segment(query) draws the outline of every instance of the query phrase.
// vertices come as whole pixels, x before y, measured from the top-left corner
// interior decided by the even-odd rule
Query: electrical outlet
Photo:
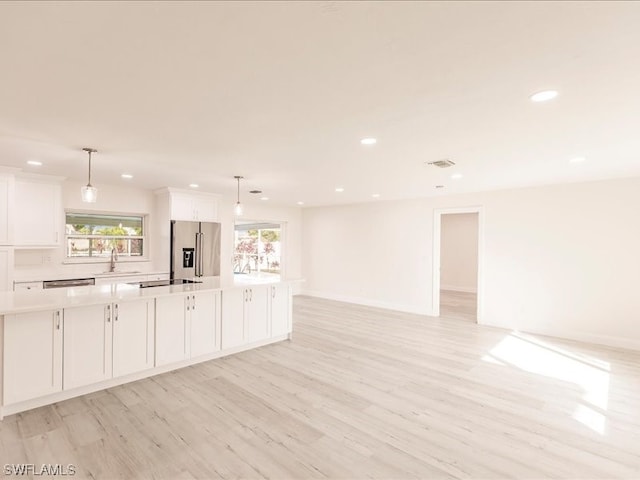
[[[42,263],[45,264],[49,264],[52,262],[52,258],[51,255],[47,254],[46,254],[42,256]]]

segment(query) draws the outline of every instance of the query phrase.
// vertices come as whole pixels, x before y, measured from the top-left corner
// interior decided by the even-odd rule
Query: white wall
[[[440,289],[475,293],[477,289],[478,259],[478,213],[453,213],[441,215],[441,234]]]
[[[402,201],[307,209],[303,210],[303,274],[306,279],[305,290],[308,294],[426,314],[432,313],[432,273],[433,209],[438,208],[484,206],[484,255],[481,323],[501,327],[640,349],[640,331],[638,327],[640,266],[640,178],[634,178]]]

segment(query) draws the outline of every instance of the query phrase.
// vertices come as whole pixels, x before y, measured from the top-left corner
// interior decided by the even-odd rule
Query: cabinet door
[[[55,311],[35,312],[4,316],[4,373],[3,378],[4,404],[10,404],[51,394],[62,390],[62,334],[63,323],[60,309]]]
[[[66,390],[102,381],[112,377],[112,304],[76,307],[64,309],[64,342],[63,385]]]
[[[113,376],[116,377],[148,369],[154,366],[154,300],[137,300],[128,302],[113,303]]]
[[[196,220],[203,222],[217,222],[217,199],[208,197],[201,197],[199,196],[194,198],[194,205]]]
[[[12,248],[0,247],[0,291],[10,291],[12,288],[12,274],[14,267],[14,252]],[[41,287],[43,285],[40,283]]]
[[[247,339],[249,343],[266,339],[270,336],[269,313],[269,290],[268,286],[254,286],[249,288],[249,298],[246,304],[247,309],[245,314],[247,318]]]
[[[195,215],[194,203],[192,197],[188,195],[178,194],[171,194],[170,207],[170,212],[171,220],[193,221],[197,219]]]
[[[271,303],[271,336],[274,337],[284,335],[291,332],[291,325],[290,321],[291,317],[291,303],[290,286],[286,284],[270,285]]]
[[[219,307],[220,297],[219,292],[200,292],[202,293],[191,294],[190,350],[191,358],[206,354],[216,352],[219,348],[219,343],[217,338],[217,312]]]
[[[245,344],[245,335],[244,312],[248,297],[248,289],[229,289],[222,292],[222,310],[221,321],[222,325],[221,334],[221,345],[223,349],[239,346]]]
[[[158,366],[177,362],[188,358],[188,354],[186,328],[186,295],[174,295],[172,296],[162,297],[156,298],[155,345],[155,365]]]
[[[51,246],[59,244],[62,217],[61,198],[61,185],[33,182],[15,181],[15,205],[20,214],[15,216],[14,221],[15,245],[46,245]]]
[[[0,245],[9,245],[13,244],[13,239],[12,230],[13,226],[14,192],[14,181],[13,176],[5,175],[0,175]]]

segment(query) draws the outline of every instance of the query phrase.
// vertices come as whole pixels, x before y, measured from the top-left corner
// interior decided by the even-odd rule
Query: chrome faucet
[[[117,259],[118,261],[118,256],[116,248],[112,248],[111,253],[109,272],[113,272],[115,271],[116,263]]]

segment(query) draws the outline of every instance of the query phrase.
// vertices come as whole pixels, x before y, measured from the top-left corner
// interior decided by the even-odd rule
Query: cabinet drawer
[[[40,281],[34,281],[30,282],[14,282],[14,291],[33,290],[42,290],[43,288],[43,283]]]

